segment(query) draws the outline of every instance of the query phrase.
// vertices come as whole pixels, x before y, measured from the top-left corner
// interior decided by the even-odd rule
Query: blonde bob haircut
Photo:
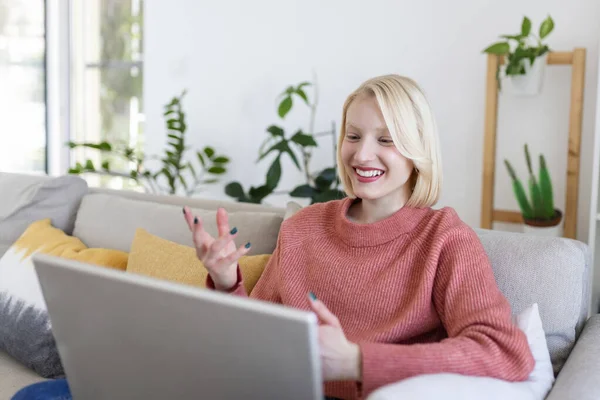
[[[384,75],[367,80],[352,93],[348,97],[344,103],[340,134],[337,148],[337,163],[340,179],[347,195],[351,198],[356,198],[352,188],[352,183],[350,176],[341,159],[341,148],[346,135],[346,117],[349,106],[359,95],[375,96],[394,144],[400,154],[413,162],[414,170],[412,175],[407,183],[411,185],[411,194],[405,206],[412,207],[431,207],[438,201],[442,184],[441,158],[436,124],[429,104],[423,92],[416,82],[409,78],[397,75]]]

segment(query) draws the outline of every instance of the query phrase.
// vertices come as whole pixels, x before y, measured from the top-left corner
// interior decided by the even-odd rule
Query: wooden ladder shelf
[[[574,239],[576,238],[580,164],[580,155],[583,109],[583,100],[585,73],[586,48],[576,48],[571,52],[549,52],[547,60],[548,65],[572,65],[568,150],[566,198],[564,214],[564,237]],[[496,157],[497,120],[498,116],[498,95],[499,91],[496,76],[497,67],[504,62],[504,57],[488,53],[487,66],[485,124],[483,174],[481,220],[481,229],[492,229],[493,222],[523,223],[521,213],[517,211],[494,209],[494,192]]]

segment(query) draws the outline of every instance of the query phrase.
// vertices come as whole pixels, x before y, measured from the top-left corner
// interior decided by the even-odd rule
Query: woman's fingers
[[[326,307],[324,303],[319,300],[318,301],[312,292],[309,295],[309,303],[311,308],[315,313],[321,322],[324,324],[336,327],[342,327],[337,317]]]
[[[216,219],[219,237],[222,237],[228,234],[229,234],[230,230],[228,218],[228,214],[224,208],[220,208],[217,210]]]
[[[184,218],[187,224],[190,231],[191,232],[195,231],[194,230],[194,226],[193,221],[194,217],[189,207],[185,206],[183,208],[183,212]]]
[[[251,245],[252,244],[248,243],[239,247],[237,250],[222,258],[218,259],[217,264],[220,266],[228,266],[238,262],[237,261],[244,255],[247,254],[250,250]]]
[[[210,254],[208,258],[214,259],[218,259],[220,256],[222,251],[227,248],[227,247],[237,234],[237,228],[233,228],[232,230],[227,232],[214,241],[211,245],[209,249]]]

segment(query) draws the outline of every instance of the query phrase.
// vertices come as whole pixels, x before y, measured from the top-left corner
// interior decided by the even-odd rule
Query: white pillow
[[[384,386],[370,395],[366,400],[414,400],[433,399],[456,400],[478,400],[482,399],[491,400],[543,400],[551,389],[555,379],[548,349],[540,317],[537,302],[518,315],[513,316],[513,320],[526,335],[532,353],[535,360],[535,367],[526,381],[520,382],[510,382],[493,378],[468,376],[451,373],[423,375],[407,379],[400,382]]]

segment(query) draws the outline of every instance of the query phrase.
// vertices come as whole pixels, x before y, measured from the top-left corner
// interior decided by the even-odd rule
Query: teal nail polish
[[[251,244],[249,241],[245,246],[246,249],[249,249],[251,245]]]
[[[317,299],[316,295],[311,291],[310,293],[309,291],[309,294],[310,298],[314,301],[318,300]]]
[[[182,208],[182,211],[185,216],[186,211],[185,213],[185,208]]]
[[[238,230],[237,231],[237,227],[234,227],[230,232],[231,236],[232,235],[236,234]]]
[[[194,219],[194,224],[197,224],[198,223],[198,219],[196,216]]]

